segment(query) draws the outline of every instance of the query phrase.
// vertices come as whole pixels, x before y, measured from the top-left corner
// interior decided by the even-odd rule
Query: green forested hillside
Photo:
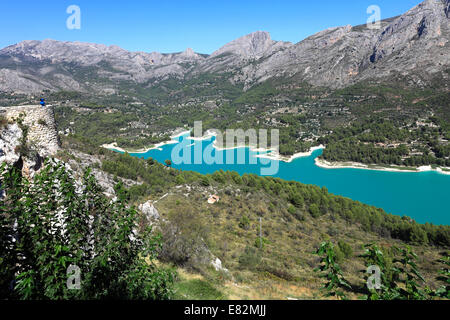
[[[402,121],[393,122],[378,118],[368,119],[344,128],[338,128],[330,135],[320,138],[319,141],[327,146],[323,153],[322,158],[329,161],[350,161],[368,164],[391,164],[408,166],[437,165],[450,167],[450,133],[448,125],[443,121],[435,117],[430,117],[425,119],[417,119],[413,122],[409,123]]]

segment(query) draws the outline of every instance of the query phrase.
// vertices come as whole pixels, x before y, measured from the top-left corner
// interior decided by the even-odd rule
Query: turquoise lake
[[[321,154],[323,150],[318,150],[308,157],[298,158],[289,163],[278,161],[279,171],[273,176],[288,180],[294,180],[306,184],[311,184],[328,188],[329,192],[356,200],[360,202],[382,208],[387,212],[401,216],[405,215],[411,217],[420,223],[429,222],[435,224],[450,225],[450,175],[440,174],[434,171],[417,173],[413,172],[392,172],[357,169],[324,169],[315,165],[314,159]],[[268,159],[254,158],[258,153],[245,148],[231,150],[219,151],[213,148],[211,154],[216,156],[231,157],[236,159],[238,152],[245,153],[247,160],[251,156],[256,164],[232,164],[177,164],[173,163],[172,168],[195,171],[203,174],[212,173],[221,169],[225,171],[235,171],[240,174],[249,173],[260,174],[261,168],[270,166]],[[172,150],[178,144],[166,144],[159,149],[151,150],[145,153],[132,153],[130,155],[146,159],[150,157],[162,163],[167,159],[172,159]],[[207,147],[211,148],[215,138],[194,141],[186,139],[186,135],[176,138],[183,149],[193,148],[200,143],[204,151]]]

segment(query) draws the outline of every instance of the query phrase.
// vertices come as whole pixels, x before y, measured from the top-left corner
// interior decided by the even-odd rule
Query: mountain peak
[[[265,31],[255,31],[243,37],[249,37],[253,39],[257,39],[271,40],[271,37],[269,32]]]
[[[230,53],[241,56],[250,58],[251,57],[260,57],[272,47],[276,42],[272,40],[269,33],[264,31],[258,31],[248,34],[230,42],[215,52],[210,56],[214,57],[226,53]]]
[[[183,53],[183,55],[188,56],[194,56],[196,55],[193,49],[191,48],[187,48]]]

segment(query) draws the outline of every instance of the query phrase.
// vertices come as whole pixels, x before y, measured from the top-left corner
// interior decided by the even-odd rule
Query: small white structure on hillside
[[[208,198],[208,203],[211,204],[215,204],[213,203],[219,202],[220,198],[219,196],[215,195],[210,195],[209,200]]]

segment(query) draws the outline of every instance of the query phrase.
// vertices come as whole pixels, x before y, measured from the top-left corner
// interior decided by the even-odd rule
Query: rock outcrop
[[[149,200],[149,201],[139,205],[138,209],[144,214],[148,222],[151,222],[156,221],[160,219],[160,216],[157,210],[154,206],[152,201]]]
[[[0,108],[0,115],[3,119],[4,124],[0,131],[0,162],[4,162],[21,167],[22,171],[25,175],[31,175],[40,168],[42,161],[46,158],[56,154],[60,147],[60,143],[56,128],[53,107],[49,106],[44,107],[31,105],[20,106]]]
[[[450,0],[443,0],[443,1],[445,8],[446,17],[449,18],[450,18]]]
[[[220,271],[228,273],[228,269],[224,268],[222,265],[222,263],[220,259],[218,258],[216,258],[211,261],[211,265],[215,268],[216,271]]]
[[[282,48],[288,47],[292,45],[291,43],[287,42],[280,42],[272,40],[270,35],[268,32],[258,31],[253,33],[246,35],[231,42],[227,44],[218,50],[213,53],[209,58],[214,58],[223,55],[229,54],[236,55],[243,59],[248,59],[250,58],[257,59],[269,54]]]

